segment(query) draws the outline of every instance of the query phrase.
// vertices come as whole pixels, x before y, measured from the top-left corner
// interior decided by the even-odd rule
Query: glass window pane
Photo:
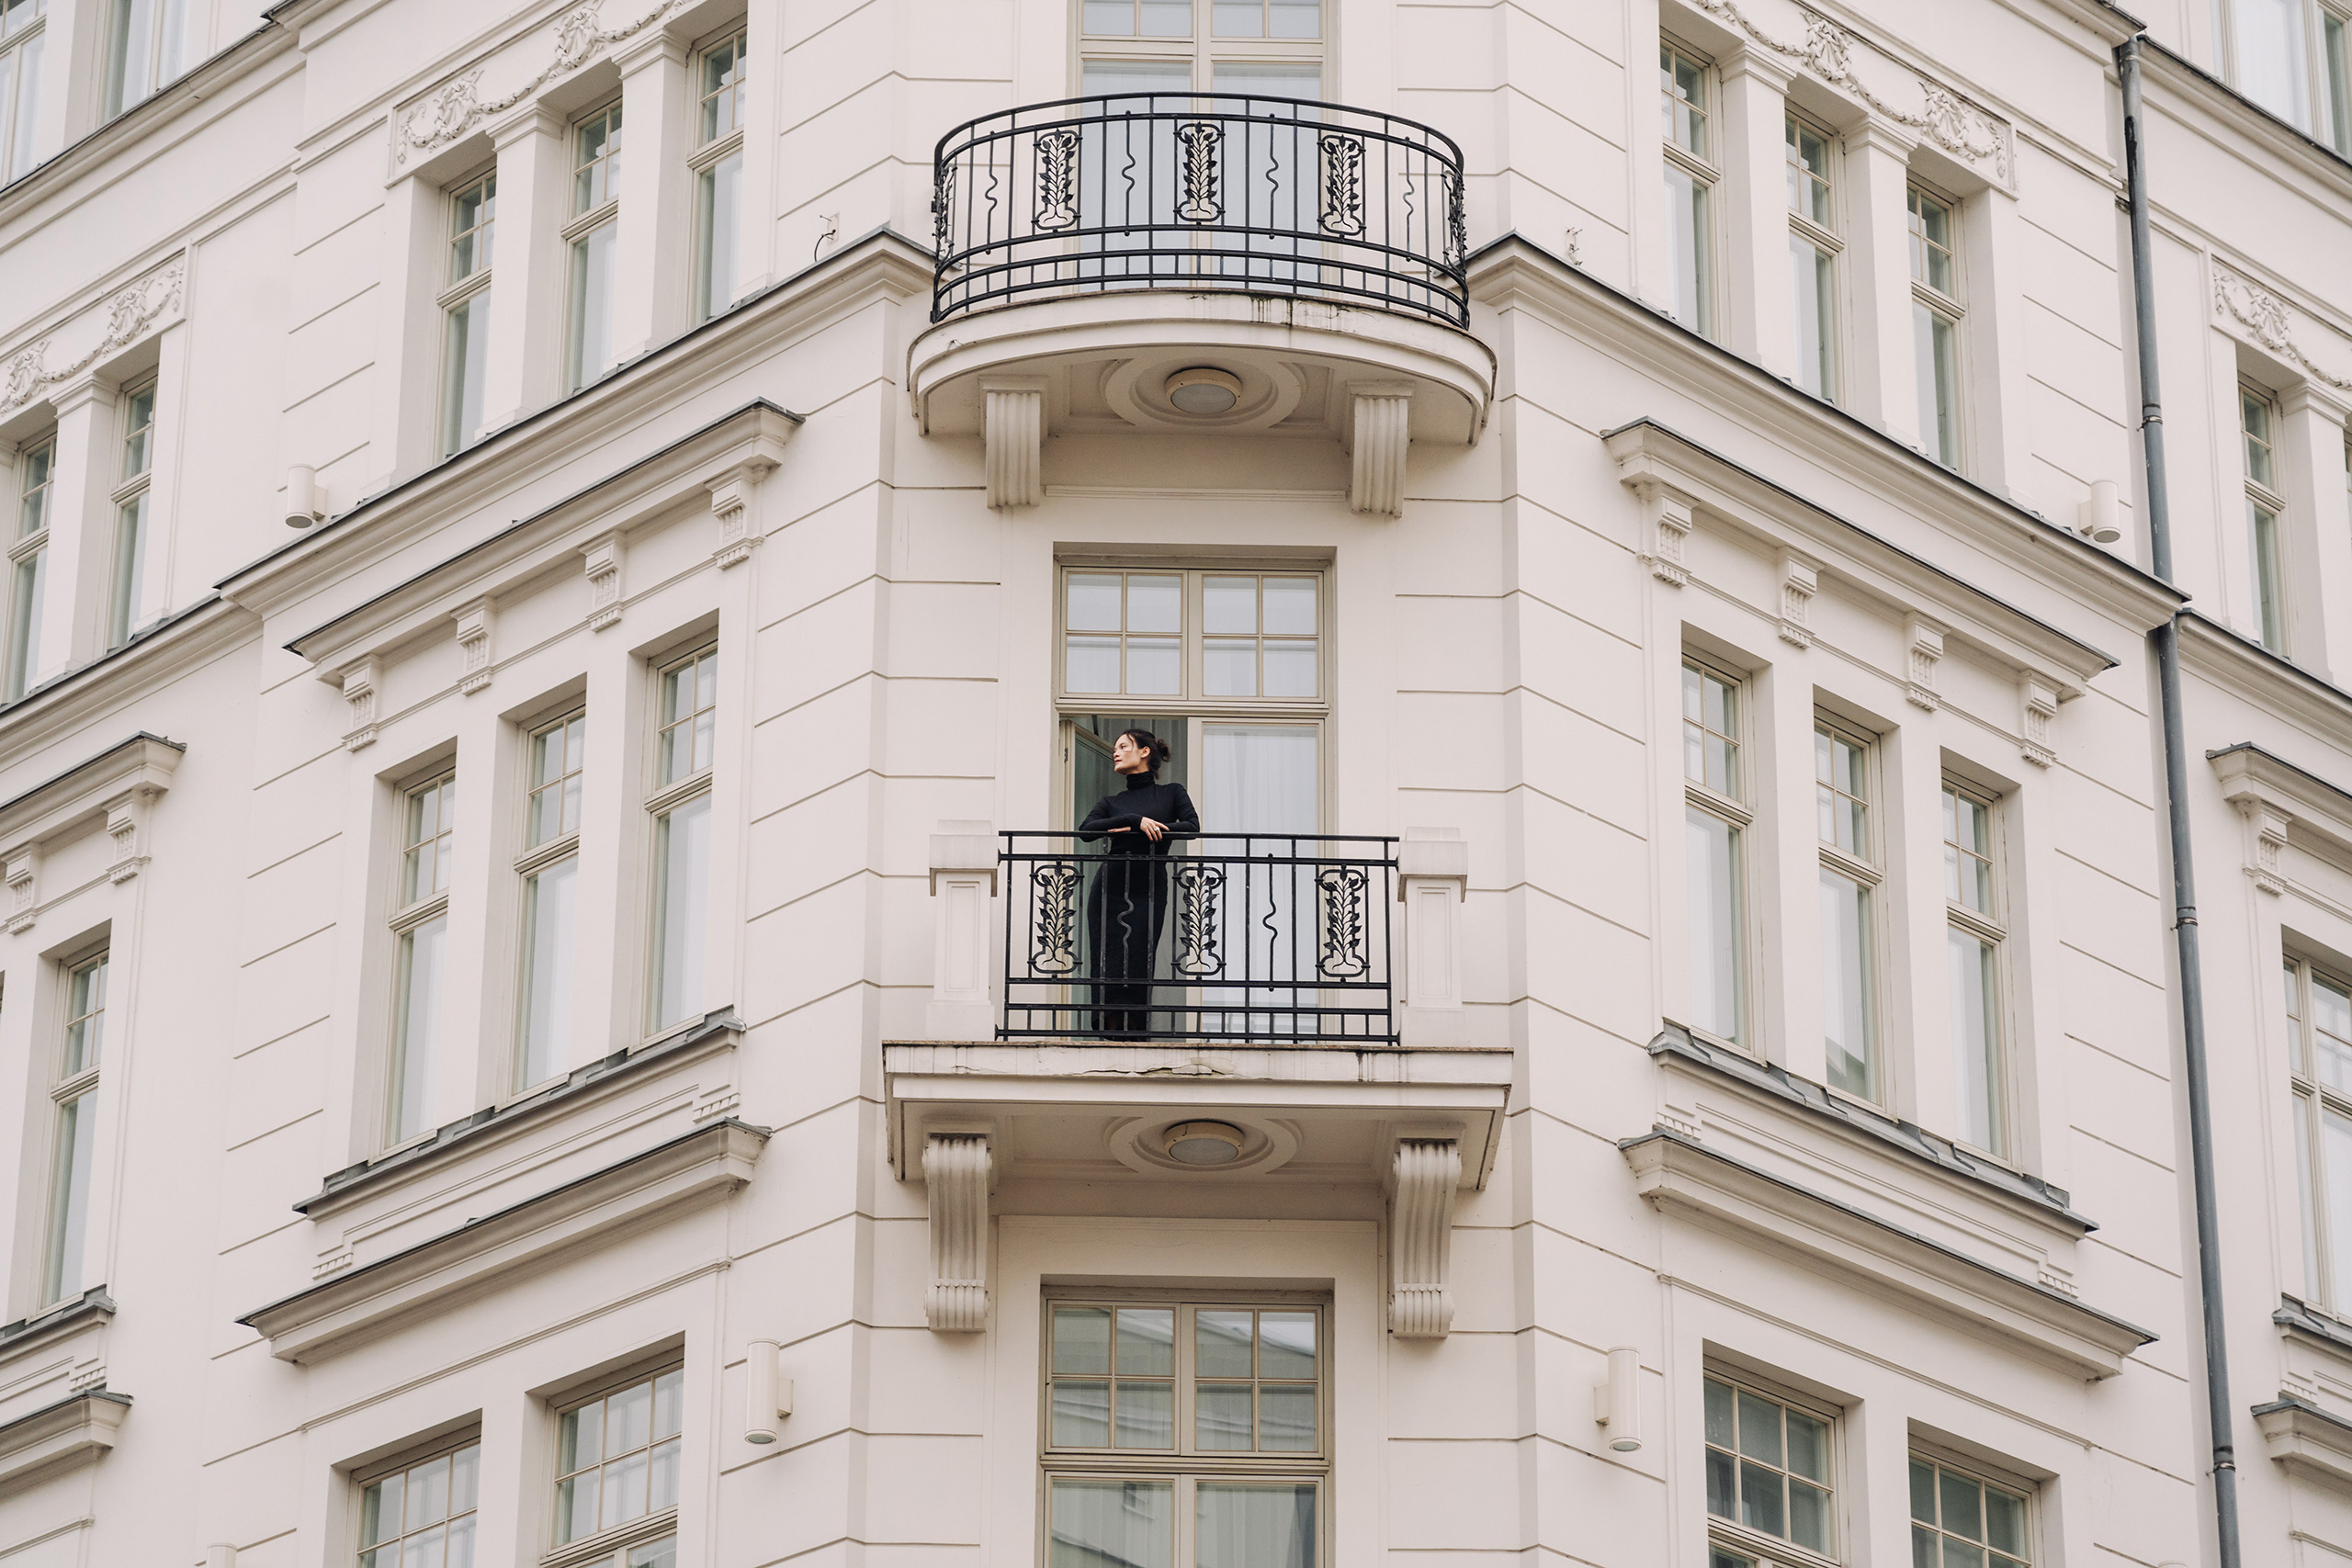
[[[600,377],[612,364],[611,319],[618,224],[606,221],[575,242],[571,249],[571,327],[569,341],[569,388],[575,390]]]
[[[1140,0],[1141,32],[1144,37],[1188,38],[1193,32],[1193,0]]]
[[[1674,315],[1683,325],[1702,334],[1712,333],[1711,295],[1709,186],[1674,161],[1667,161],[1664,171],[1667,208],[1670,229],[1669,254],[1673,270]]]
[[[597,1528],[596,1497],[597,1473],[590,1472],[563,1481],[559,1484],[559,1540],[566,1541],[595,1534]]]
[[[1929,1462],[1915,1458],[1909,1462],[1909,1490],[1912,1518],[1933,1525],[1937,1517],[1935,1504],[1935,1469]]]
[[[1203,628],[1205,634],[1249,637],[1259,632],[1258,580],[1250,577],[1208,577],[1203,583]]]
[[[1779,1404],[1742,1391],[1738,1396],[1739,1452],[1779,1467],[1783,1461],[1781,1408]]]
[[[1874,1097],[1870,897],[1868,891],[1848,876],[1825,869],[1819,873],[1819,907],[1823,972],[1823,1001],[1827,1077],[1832,1086],[1866,1099]]]
[[[1983,1549],[1948,1535],[1942,1539],[1942,1568],[1985,1568]]]
[[[1099,1374],[1110,1371],[1110,1338],[1111,1309],[1088,1306],[1056,1306],[1053,1316],[1054,1369],[1057,1373]]]
[[[1948,932],[1949,976],[1951,1013],[1951,1034],[1957,1092],[1957,1134],[1964,1141],[1994,1153],[2000,1153],[2003,1123],[1997,1015],[1996,953],[1993,946],[1972,933],[1953,926]]]
[[[1127,642],[1126,693],[1133,694],[1176,694],[1181,689],[1181,649],[1178,638],[1130,637]]]
[[[1830,1550],[1831,1531],[1829,1515],[1828,1494],[1826,1490],[1792,1478],[1789,1483],[1789,1540],[1826,1555]]]
[[[1321,0],[1268,0],[1268,36],[1280,39],[1312,39],[1320,37],[1319,26]]]
[[[1099,36],[1134,36],[1136,14],[1134,0],[1085,0],[1082,25],[1084,33]]]
[[[60,1105],[56,1124],[56,1145],[52,1161],[46,1302],[58,1302],[81,1292],[82,1280],[94,1134],[91,1122],[96,1096],[86,1094]]]
[[[562,1073],[569,1065],[575,912],[578,862],[575,857],[565,859],[528,877],[525,889],[525,953],[523,1043],[516,1089],[526,1088]]]
[[[1265,1312],[1260,1313],[1259,1376],[1271,1379],[1310,1379],[1316,1375],[1317,1315],[1311,1312]]]
[[[364,1548],[398,1535],[402,1510],[404,1474],[393,1474],[366,1487],[363,1492],[360,1543]]]
[[[2347,1294],[2345,1280],[2352,1269],[2352,1122],[2330,1110],[2323,1115],[2322,1143],[2324,1166],[2327,1256],[2335,1283],[2332,1295],[2339,1304]]]
[[[641,1450],[604,1465],[600,1502],[602,1526],[606,1529],[647,1513],[648,1455]]]
[[[444,456],[454,454],[480,437],[483,425],[492,290],[485,287],[448,310],[446,332],[442,444]]]
[[[481,1447],[477,1443],[459,1450],[451,1459],[450,1510],[454,1515],[473,1511],[477,1503]]]
[[[1259,1390],[1260,1450],[1269,1451],[1313,1451],[1317,1446],[1317,1390],[1313,1384],[1264,1384]]]
[[[1220,38],[1259,38],[1264,36],[1264,11],[1260,0],[1214,0],[1214,36]]]
[[[1317,645],[1309,641],[1269,641],[1263,644],[1264,695],[1271,697],[1314,697],[1318,692]]]
[[[1704,1411],[1704,1438],[1707,1443],[1726,1448],[1734,1446],[1734,1393],[1727,1384],[1710,1379],[1703,1383]]]
[[[1173,1568],[1174,1484],[1169,1481],[1073,1479],[1055,1478],[1051,1483],[1049,1568]]]
[[[1736,1041],[1740,1034],[1741,930],[1737,877],[1738,831],[1722,818],[1690,807],[1686,813],[1687,895],[1689,908],[1691,1009],[1693,1024],[1723,1039]]]
[[[655,991],[653,1022],[657,1029],[669,1027],[703,1011],[712,795],[706,794],[660,818],[656,836],[657,883],[654,913],[656,942],[654,955]]]
[[[1740,1465],[1741,1524],[1771,1535],[1783,1537],[1787,1535],[1783,1491],[1784,1482],[1780,1472],[1745,1460]]]
[[[392,1101],[388,1121],[390,1140],[397,1145],[424,1133],[432,1116],[432,1089],[447,921],[442,914],[401,935],[399,947],[393,1059],[390,1078]]]
[[[1199,1383],[1195,1391],[1196,1418],[1195,1447],[1206,1450],[1250,1450],[1253,1446],[1251,1417],[1251,1385],[1245,1383]]]
[[[636,1385],[612,1396],[608,1403],[607,1426],[607,1449],[613,1452],[624,1452],[646,1447],[650,1439],[651,1386],[650,1382]]]
[[[677,1434],[682,1428],[684,1373],[682,1370],[663,1374],[655,1381],[654,1389],[652,1436],[657,1439]]]
[[[1126,629],[1131,633],[1156,634],[1175,634],[1182,630],[1182,577],[1136,574],[1127,577]]]
[[[1732,1518],[1736,1517],[1736,1502],[1735,1461],[1729,1453],[1711,1449],[1704,1453],[1708,1513],[1721,1517]]]
[[[676,1568],[676,1537],[673,1536],[630,1548],[626,1560],[627,1568]],[[451,1568],[457,1568],[453,1562]]]
[[[1289,635],[1310,636],[1317,633],[1317,581],[1310,578],[1268,578],[1262,580],[1263,631],[1269,635]]]
[[[1786,1414],[1788,1459],[1787,1467],[1791,1472],[1825,1484],[1828,1482],[1829,1430],[1826,1423],[1791,1408]]]
[[[1912,1549],[1911,1559],[1912,1568],[1940,1568],[1939,1537],[1931,1529],[1914,1525],[1911,1535]]]
[[[1948,1471],[1941,1471],[1939,1479],[1940,1526],[1947,1534],[1956,1534],[1976,1542],[1984,1540],[1981,1489],[1973,1480]]]
[[[2302,0],[2233,0],[2227,9],[2233,25],[2233,59],[2234,84],[2246,96],[2298,128],[2309,129]]]
[[[449,1461],[445,1455],[412,1470],[405,1529],[413,1531],[447,1518],[449,1508]]]
[[[1201,1482],[1196,1488],[1197,1562],[1204,1568],[1316,1568],[1317,1488],[1313,1483],[1261,1483]]]
[[[1258,694],[1257,645],[1256,639],[1210,638],[1204,642],[1204,691],[1210,696],[1247,696]]]
[[[1838,394],[1836,366],[1834,258],[1804,238],[1792,234],[1789,243],[1796,355],[1796,384],[1807,393],[1833,401]]]
[[[1988,1486],[1984,1491],[1985,1508],[1985,1541],[1992,1549],[2021,1558],[2026,1551],[2025,1524],[2025,1504],[2023,1498]]]
[[[559,1472],[568,1473],[596,1463],[602,1458],[603,1401],[596,1401],[565,1414],[560,1423]]]
[[[727,308],[734,298],[740,247],[740,226],[742,153],[734,152],[700,174],[696,193],[696,231],[695,320],[706,320]]]
[[[1121,629],[1121,579],[1117,574],[1071,573],[1068,576],[1066,613],[1068,627],[1073,631],[1115,632]]]
[[[1119,643],[1115,637],[1070,636],[1066,642],[1065,675],[1066,690],[1075,693],[1117,694],[1120,690]]]
[[[1117,1385],[1116,1419],[1116,1447],[1168,1450],[1174,1445],[1174,1384],[1167,1382],[1135,1382],[1121,1380]]]
[[[1107,1382],[1057,1379],[1052,1385],[1052,1443],[1057,1447],[1109,1447],[1110,1386]]]
[[[1196,1313],[1195,1374],[1204,1377],[1249,1377],[1252,1375],[1253,1314],[1247,1310],[1203,1309]]]
[[[1117,1314],[1117,1368],[1124,1375],[1165,1376],[1173,1372],[1174,1312],[1167,1308],[1119,1308]]]

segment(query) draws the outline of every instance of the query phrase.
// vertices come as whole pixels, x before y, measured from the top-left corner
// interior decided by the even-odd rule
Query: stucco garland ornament
[[[1777,38],[1748,17],[1733,0],[1696,0],[1702,9],[1724,19],[1757,44],[1803,66],[1822,80],[1845,89],[1887,120],[1916,130],[1943,149],[1972,163],[1993,162],[1997,177],[2006,184],[2010,179],[2010,143],[1997,119],[1940,85],[1913,73],[1921,92],[1922,108],[1916,113],[1894,105],[1876,93],[1856,73],[1851,62],[1855,37],[1819,13],[1804,9],[1804,37],[1800,40]]]
[[[2217,265],[2214,273],[2215,313],[2231,318],[2246,330],[2260,345],[2278,355],[2291,360],[2316,379],[2340,389],[2352,389],[2352,378],[2339,377],[2316,364],[2295,339],[2292,318],[2284,300]]]
[[[43,337],[12,357],[7,364],[5,390],[0,392],[0,413],[6,413],[34,400],[46,387],[72,378],[104,357],[133,344],[158,320],[180,304],[186,260],[177,260],[115,292],[102,305],[106,325],[96,343],[69,364],[51,369],[45,362],[54,336]]]
[[[602,25],[601,0],[591,0],[560,16],[552,27],[552,51],[547,66],[509,91],[491,97],[481,96],[481,82],[486,67],[478,66],[449,80],[401,118],[397,144],[397,161],[405,163],[411,152],[428,153],[457,141],[486,117],[514,107],[548,82],[585,66],[605,48],[632,37],[668,15],[681,0],[661,0],[647,13],[612,28]]]

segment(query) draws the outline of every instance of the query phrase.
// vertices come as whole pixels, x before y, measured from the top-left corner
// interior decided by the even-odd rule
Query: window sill
[[[118,1308],[103,1284],[17,1322],[0,1327],[0,1427],[66,1395],[78,1395],[104,1383],[106,1328]]]
[[[38,1482],[96,1461],[114,1447],[118,1431],[130,1406],[130,1397],[97,1387],[0,1426],[0,1497],[6,1497]]]
[[[2333,1415],[2299,1397],[2284,1396],[2250,1410],[2271,1460],[2293,1476],[2324,1484],[2340,1491],[2352,1491],[2352,1422]]]

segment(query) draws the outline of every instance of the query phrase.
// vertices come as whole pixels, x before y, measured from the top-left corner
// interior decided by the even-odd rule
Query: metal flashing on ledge
[[[2130,1357],[2157,1336],[2050,1287],[2015,1275],[1840,1201],[1724,1155],[1681,1134],[1662,1128],[1618,1143],[1642,1197],[1661,1213],[1724,1234],[1762,1251],[1790,1258],[1810,1272],[1833,1274],[1902,1300],[1926,1317],[1946,1321],[1974,1339],[1999,1343],[2081,1379],[2097,1380],[2120,1374]]]
[[[119,1308],[103,1283],[85,1291],[80,1296],[55,1305],[38,1314],[0,1326],[0,1359],[13,1354],[28,1344],[58,1330],[78,1325],[85,1321],[111,1316]]]
[[[2276,1400],[2253,1407],[2249,1412],[2264,1439],[2269,1457],[2291,1474],[2341,1490],[2352,1490],[2352,1422],[2297,1396],[2283,1394]]]
[[[741,1021],[730,1006],[705,1013],[698,1021],[650,1043],[616,1053],[581,1067],[526,1098],[501,1106],[486,1107],[442,1127],[428,1137],[382,1156],[356,1163],[326,1177],[319,1191],[290,1205],[296,1213],[311,1215],[313,1209],[348,1197],[386,1179],[438,1162],[443,1156],[486,1134],[544,1115],[571,1101],[586,1089],[639,1073],[698,1045],[742,1030]]]
[[[1715,1048],[1692,1037],[1684,1027],[1669,1021],[1646,1047],[1653,1058],[1669,1055],[1699,1065],[1876,1141],[1888,1148],[2042,1210],[2046,1215],[2086,1233],[2098,1229],[2097,1223],[2071,1209],[2069,1192],[2038,1178],[1973,1158],[1947,1140],[1902,1119],[1872,1112],[1811,1082],[1792,1076],[1778,1065],[1758,1062],[1745,1054]]]

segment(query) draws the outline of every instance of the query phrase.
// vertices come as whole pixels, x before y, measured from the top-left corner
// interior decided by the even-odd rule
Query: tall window
[[[26,447],[19,457],[17,526],[9,546],[8,615],[5,675],[6,699],[12,701],[21,698],[31,684],[38,660],[51,492],[54,479],[55,442],[53,434]]]
[[[1743,836],[1753,817],[1743,802],[1740,732],[1742,689],[1736,677],[1690,659],[1681,666],[1691,1025],[1727,1042],[1744,1043],[1746,1036],[1743,890]]]
[[[1330,1478],[1328,1353],[1321,1308],[1310,1305],[1256,1306],[1208,1302],[1056,1303],[1047,1314],[1046,1481],[1049,1565],[1122,1562],[1138,1568],[1172,1568],[1175,1563],[1280,1564],[1283,1568],[1317,1568],[1325,1561],[1326,1493]]]
[[[82,1289],[107,996],[108,955],[102,952],[67,966],[64,976],[64,1025],[50,1091],[55,1110],[44,1262],[43,1304],[54,1303],[78,1293]]]
[[[2238,91],[2272,113],[2332,145],[2339,152],[2352,157],[2352,59],[2347,59],[2347,34],[2352,9],[2337,0],[2214,0],[2225,73]]]
[[[392,922],[397,952],[387,1141],[400,1145],[425,1131],[429,1123],[441,1010],[455,807],[454,773],[446,773],[404,794],[402,801],[403,826],[399,904]]]
[[[1955,468],[1961,461],[1959,344],[1960,303],[1955,250],[1955,211],[1952,204],[1914,185],[1906,192],[1913,286],[1916,365],[1921,440],[1926,450],[1939,462]]]
[[[493,171],[459,186],[450,196],[447,281],[439,301],[445,315],[443,386],[441,403],[441,449],[446,457],[471,444],[481,433],[492,303],[492,272],[495,222],[496,176]]]
[[[1874,1100],[1882,1093],[1876,1044],[1873,899],[1880,874],[1875,864],[1870,805],[1872,749],[1867,740],[1840,726],[1818,721],[1814,738],[1820,854],[1819,886],[1826,1078],[1833,1087]]]
[[[40,65],[45,41],[45,29],[36,25],[43,19],[46,0],[0,0],[0,186],[21,176],[34,167]]]
[[[1709,73],[1700,62],[1671,43],[1660,43],[1660,66],[1665,157],[1664,173],[1673,277],[1673,310],[1678,320],[1696,332],[1711,334],[1714,329],[1712,278],[1711,192],[1718,176],[1708,103]]]
[[[2001,999],[2000,953],[2005,934],[1998,897],[1992,803],[1966,787],[1948,781],[1942,792],[1952,1049],[1956,1078],[1957,1137],[1996,1156],[2006,1151],[2007,1101]]]
[[[156,386],[153,379],[124,392],[121,479],[112,496],[117,509],[108,627],[108,648],[120,647],[129,640],[141,601],[149,531],[151,479],[153,453]]]
[[[717,650],[707,648],[660,671],[656,743],[656,791],[649,802],[655,829],[651,1023],[657,1032],[705,1011],[712,763],[715,739]]]
[[[2028,1499],[2022,1493],[1986,1481],[1928,1458],[1914,1455],[1909,1461],[1910,1512],[1912,1522],[1912,1561],[1917,1563],[1966,1564],[1968,1568],[2030,1568],[2031,1559],[2028,1530]]]
[[[186,0],[114,0],[105,91],[105,113],[108,119],[130,108],[180,75],[183,68]]]
[[[2280,518],[2284,504],[2278,490],[2277,407],[2267,393],[2247,383],[2239,388],[2251,576],[2256,620],[2263,647],[2282,655],[2288,650],[2280,557]]]
[[[1711,1568],[1775,1568],[1830,1557],[1835,1551],[1832,1416],[1726,1377],[1709,1375],[1703,1382],[1703,1437]],[[1805,1556],[1789,1555],[1789,1547],[1800,1548]]]
[[[560,1548],[594,1540],[607,1550],[587,1552],[563,1551],[564,1562],[605,1568],[674,1568],[682,1445],[684,1371],[673,1369],[652,1376],[637,1376],[623,1385],[561,1410],[559,1419],[555,1540]]]
[[[564,231],[571,247],[567,386],[575,390],[602,376],[613,361],[612,324],[622,137],[622,105],[617,99],[574,125],[573,217]]]
[[[473,1568],[480,1464],[480,1438],[469,1435],[456,1446],[404,1464],[362,1482],[357,1568]]]
[[[519,1091],[565,1071],[571,1059],[571,1024],[582,777],[584,763],[585,714],[579,711],[533,731],[529,738],[525,850],[515,867],[522,878],[523,937],[521,1029],[514,1087]]]
[[[695,67],[698,92],[697,148],[690,162],[695,190],[695,293],[694,318],[697,322],[725,310],[732,300],[737,284],[742,168],[743,118],[747,65],[746,39],[741,32],[703,51]]]
[[[1837,235],[1829,137],[1792,114],[1785,118],[1785,164],[1791,228],[1789,239],[1797,386],[1832,402],[1838,399],[1836,267],[1841,243]]]
[[[2290,958],[2284,965],[2293,1092],[2295,1144],[2302,1202],[2305,1297],[2338,1314],[2352,1306],[2352,980]]]
[[[1098,93],[1203,90],[1307,99],[1322,98],[1323,0],[1082,0],[1083,92]]]

